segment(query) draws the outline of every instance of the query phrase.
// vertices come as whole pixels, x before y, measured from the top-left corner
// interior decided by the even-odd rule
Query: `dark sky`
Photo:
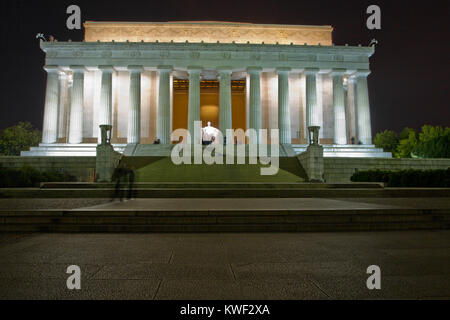
[[[83,37],[83,30],[66,30],[66,7],[72,4],[80,5],[82,12],[82,20],[113,21],[149,21],[206,20],[282,24],[330,25],[334,27],[333,38],[336,45],[368,45],[372,38],[376,38],[379,43],[371,60],[372,73],[369,77],[369,88],[373,133],[386,129],[399,130],[405,126],[419,128],[424,124],[450,126],[449,85],[450,36],[449,1],[349,1],[298,0],[290,1],[210,0],[206,1],[184,0],[128,0],[88,1],[70,0],[49,1],[1,0],[0,5],[1,30],[0,111],[0,130],[25,119],[41,129],[43,116],[46,74],[42,68],[44,64],[44,56],[35,37],[37,33],[51,34],[61,41],[69,39],[79,42]],[[366,27],[366,7],[371,4],[380,5],[382,14],[382,30],[369,31]]]

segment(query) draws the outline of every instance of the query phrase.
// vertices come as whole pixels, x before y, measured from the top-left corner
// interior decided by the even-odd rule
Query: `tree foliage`
[[[417,134],[414,130],[410,129],[412,130],[408,130],[408,135],[403,139],[399,140],[399,143],[394,153],[394,156],[400,158],[410,158],[413,156],[413,152],[415,149],[417,145]]]
[[[359,171],[353,174],[351,178],[351,182],[383,182],[389,187],[450,187],[450,168],[442,170],[414,170],[412,169],[396,171],[382,170],[377,170]]]
[[[416,130],[413,129],[408,127],[404,127],[406,128],[403,128],[401,132],[399,133],[398,137],[399,141],[404,139],[408,139],[410,134],[410,132],[412,132],[416,133]]]
[[[374,143],[377,148],[381,148],[386,152],[393,152],[396,148],[398,144],[398,139],[397,134],[395,131],[391,130],[384,130],[384,131],[377,133],[374,139]]]
[[[417,133],[413,128],[405,127],[398,135],[393,130],[386,130],[379,133],[375,136],[374,141],[375,146],[383,149],[387,152],[392,152],[395,157],[402,158],[409,158],[413,157],[426,158],[450,158],[450,127],[443,128],[439,126],[424,125],[421,129],[421,132]]]
[[[9,127],[5,129],[0,132],[0,155],[11,156],[16,156],[20,155],[20,152],[27,150],[32,146],[37,146],[41,138],[41,132],[33,127],[30,122],[19,122],[17,125]]]
[[[75,177],[71,175],[64,172],[54,171],[56,170],[42,171],[42,172],[28,165],[24,165],[23,167],[18,168],[14,168],[0,167],[0,188],[23,187],[39,187],[40,182],[72,182],[76,181]]]
[[[418,142],[414,152],[418,157],[427,158],[450,158],[450,127],[444,128],[438,126],[434,127],[432,126],[426,125],[422,127],[422,131],[419,135]]]

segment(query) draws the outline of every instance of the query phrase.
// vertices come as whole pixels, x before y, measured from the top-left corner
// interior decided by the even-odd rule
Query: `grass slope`
[[[136,177],[136,182],[301,182],[305,181],[305,174],[303,169],[296,158],[280,158],[280,168],[277,174],[272,176],[264,176],[260,174],[261,164],[252,165],[248,164],[248,158],[245,165],[234,164],[230,165],[225,164],[221,165],[216,164],[210,165],[205,164],[195,165],[193,164],[189,165],[185,164],[177,165],[173,164],[170,157],[125,157],[122,161],[135,169]]]

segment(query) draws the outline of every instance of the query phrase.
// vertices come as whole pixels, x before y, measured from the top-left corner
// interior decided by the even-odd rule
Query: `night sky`
[[[40,49],[36,34],[53,35],[60,41],[72,40],[79,41],[83,39],[83,30],[67,30],[66,25],[66,9],[71,3],[81,7],[83,22],[87,20],[104,21],[142,21],[157,22],[191,20],[206,20],[259,23],[313,25],[330,25],[334,27],[333,42],[338,45],[368,45],[372,38],[377,39],[379,43],[371,60],[372,73],[369,77],[369,88],[373,134],[385,129],[401,130],[404,126],[419,128],[424,124],[450,126],[449,87],[450,33],[449,1],[351,1],[347,0],[337,1],[309,0],[284,1],[210,0],[206,1],[184,0],[153,0],[139,1],[129,0],[87,1],[71,0],[48,1],[0,0],[1,33],[0,110],[0,130],[21,121],[29,121],[38,128],[42,129],[46,75],[42,68],[44,64],[44,54]],[[367,30],[366,25],[366,9],[371,3],[381,6],[382,30]]]

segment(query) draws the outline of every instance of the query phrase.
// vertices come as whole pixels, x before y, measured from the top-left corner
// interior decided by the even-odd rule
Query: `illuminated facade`
[[[375,52],[373,47],[336,46],[332,42],[332,26],[318,26],[260,25],[245,23],[198,22],[142,23],[100,22],[86,22],[84,42],[41,42],[41,47],[46,55],[47,85],[42,143],[37,147],[21,154],[25,156],[93,155],[100,135],[99,124],[112,124],[112,142],[117,151],[131,155],[148,155],[144,146],[158,139],[165,145],[173,143],[170,139],[171,132],[178,128],[191,129],[194,121],[201,120],[204,126],[209,121],[224,132],[229,128],[279,129],[280,143],[292,146],[298,154],[307,148],[307,126],[320,126],[320,143],[324,145],[324,156],[365,157],[391,157],[372,145],[370,113],[367,79],[369,72],[369,58]]]

